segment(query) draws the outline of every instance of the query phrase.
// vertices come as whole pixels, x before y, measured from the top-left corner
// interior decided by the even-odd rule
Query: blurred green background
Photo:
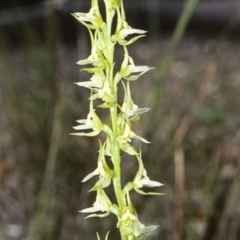
[[[151,141],[150,145],[142,145],[143,159],[150,178],[166,184],[161,190],[168,195],[159,197],[132,195],[133,201],[138,211],[140,220],[147,225],[156,224],[161,225],[149,239],[182,240],[240,240],[240,175],[239,171],[240,151],[240,56],[239,37],[240,23],[239,19],[240,7],[239,1],[198,0],[125,0],[128,23],[133,27],[148,30],[147,37],[130,46],[130,53],[137,65],[150,65],[156,68],[132,84],[133,97],[138,106],[153,108],[134,126],[135,132]],[[115,217],[111,216],[105,219],[84,219],[85,215],[77,211],[90,206],[95,202],[95,193],[87,193],[95,180],[82,184],[81,180],[96,167],[98,144],[97,138],[74,137],[69,135],[77,119],[85,118],[88,111],[88,103],[89,91],[76,86],[74,82],[88,80],[90,76],[80,71],[75,62],[88,56],[90,52],[90,48],[87,30],[70,16],[70,12],[88,12],[91,0],[19,1],[13,0],[0,2],[0,240],[63,240],[96,239],[96,231],[103,237],[110,229],[110,239],[119,239]],[[125,181],[136,172],[135,160],[124,156],[123,169]],[[123,53],[117,50],[115,58],[121,61]]]

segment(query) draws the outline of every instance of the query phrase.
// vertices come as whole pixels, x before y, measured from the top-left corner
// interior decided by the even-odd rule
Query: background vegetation
[[[188,240],[236,240],[240,238],[240,174],[239,170],[240,152],[240,75],[239,62],[240,56],[238,15],[231,13],[237,9],[237,1],[228,1],[224,3],[216,1],[206,1],[188,0],[184,4],[180,1],[169,0],[170,6],[158,1],[133,1],[128,5],[129,22],[132,26],[150,30],[148,36],[132,46],[130,50],[137,64],[154,66],[155,68],[137,83],[132,85],[135,89],[134,96],[139,106],[152,108],[151,112],[143,117],[136,129],[137,133],[151,141],[151,146],[142,146],[146,168],[150,177],[165,184],[164,190],[168,195],[159,197],[133,195],[141,219],[147,224],[160,224],[159,228],[151,239]],[[77,25],[69,14],[68,1],[60,3],[49,1],[41,14],[41,8],[33,14],[33,19],[29,18],[29,12],[26,8],[10,9],[1,12],[0,51],[0,240],[59,240],[96,239],[95,230],[103,236],[110,228],[110,239],[118,239],[114,217],[84,220],[84,215],[77,211],[93,204],[95,196],[87,192],[92,182],[81,184],[82,178],[95,168],[98,144],[97,139],[69,136],[76,119],[83,118],[88,111],[88,91],[80,88],[73,84],[81,79],[86,81],[89,76],[80,72],[75,62],[88,56],[89,52],[88,39],[84,28]],[[135,173],[135,166],[133,159],[127,159],[124,169],[126,173],[123,179]],[[220,14],[218,21],[213,12],[220,7],[231,16],[225,18]],[[77,0],[74,11],[85,11],[86,5]],[[117,51],[116,57],[121,58],[122,53]]]

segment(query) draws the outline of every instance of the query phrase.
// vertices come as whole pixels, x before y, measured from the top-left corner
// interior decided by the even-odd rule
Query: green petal
[[[92,172],[85,177],[82,181],[82,182],[86,182],[87,181],[93,177],[97,175],[98,175],[98,171],[96,170]]]
[[[119,146],[121,150],[131,155],[137,155],[138,154],[135,149],[134,147],[127,143],[128,144],[125,144],[119,143]]]
[[[133,43],[139,39],[143,37],[145,37],[145,35],[140,35],[142,36],[137,36],[127,41],[125,40],[119,40],[118,42],[120,45],[127,46]]]
[[[106,176],[105,178],[103,177],[100,178],[97,182],[89,191],[89,192],[99,190],[97,189],[102,189],[108,187],[111,183],[111,178],[109,175],[108,179]]]
[[[145,192],[141,190],[138,188],[134,188],[134,190],[138,193],[142,195],[166,195],[166,193],[162,193],[152,192]]]
[[[101,131],[99,129],[98,131],[94,131],[89,133],[70,133],[70,135],[80,136],[84,136],[93,137],[98,135]]]
[[[110,211],[107,212],[102,214],[91,214],[86,217],[85,218],[85,219],[93,217],[97,217],[102,218],[106,217],[110,215]]]
[[[145,227],[145,225],[141,230],[136,233],[136,236],[139,240],[139,238],[143,239],[147,239],[145,238],[150,235],[152,232],[153,231],[159,227],[160,226],[154,225],[152,225],[150,226]]]

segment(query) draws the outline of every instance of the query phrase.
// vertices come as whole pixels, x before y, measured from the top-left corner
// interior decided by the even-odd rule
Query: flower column
[[[142,161],[141,154],[131,144],[132,139],[137,139],[146,143],[150,142],[137,135],[131,129],[132,122],[139,120],[141,114],[147,112],[150,108],[139,108],[132,100],[129,82],[137,80],[142,75],[152,68],[145,66],[135,66],[133,59],[128,54],[127,46],[144,36],[145,31],[132,28],[127,24],[122,0],[104,0],[106,11],[106,21],[103,20],[98,7],[98,0],[92,0],[91,8],[88,13],[74,13],[73,16],[80,22],[87,27],[90,35],[91,43],[91,54],[88,58],[78,62],[79,65],[86,65],[91,66],[81,69],[93,75],[88,82],[78,82],[77,85],[88,88],[91,92],[89,113],[86,119],[78,120],[79,126],[74,127],[75,130],[80,130],[81,132],[71,134],[79,136],[87,136],[91,137],[96,136],[101,132],[106,133],[106,139],[104,143],[100,143],[99,155],[96,169],[82,180],[84,182],[95,176],[100,177],[90,191],[97,191],[96,200],[92,207],[80,211],[86,213],[92,213],[87,217],[105,217],[112,213],[116,215],[117,219],[117,226],[120,230],[121,240],[145,239],[157,226],[152,226],[146,227],[139,222],[136,212],[130,198],[130,191],[133,190],[141,194],[161,194],[159,193],[146,193],[139,189],[144,186],[153,187],[158,187],[163,184],[155,181],[151,181],[148,177]],[[123,188],[121,182],[121,151],[136,157],[139,169],[133,181],[128,182]],[[114,70],[114,50],[116,44],[122,45],[124,52],[124,58],[121,67],[118,71]],[[94,100],[99,99],[103,102],[97,107],[109,110],[110,120],[106,124],[99,118],[94,107]],[[117,201],[117,204],[112,203],[103,189],[109,186],[112,181]],[[118,101],[118,84],[122,84],[124,91],[124,99],[122,105]],[[113,19],[116,14],[117,20],[116,31],[112,30]],[[125,38],[132,34],[141,34],[128,40]],[[107,160],[112,161],[113,169],[109,168]]]

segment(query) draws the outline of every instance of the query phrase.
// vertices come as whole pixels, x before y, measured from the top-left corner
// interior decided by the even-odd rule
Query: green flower
[[[132,139],[136,139],[146,143],[150,143],[147,140],[137,135],[131,130],[131,126],[130,123],[127,118],[124,118],[123,115],[119,115],[118,118],[118,134],[117,141],[118,139],[120,149],[130,154],[131,155],[136,155],[137,153],[135,149],[129,144],[132,140]]]
[[[75,83],[79,86],[85,87],[92,90],[94,94],[91,95],[90,100],[94,100],[98,98],[107,103],[111,103],[115,101],[115,96],[114,96],[112,88],[110,86],[108,79],[106,79],[106,77],[103,71],[97,71],[99,72],[95,72],[93,76],[90,79],[90,81],[79,82]]]
[[[152,69],[153,68],[151,68],[147,66],[137,66],[135,65],[133,60],[129,55],[126,47],[124,47],[124,50],[125,54],[123,62],[121,66],[121,69],[119,73],[124,79],[131,81],[137,80],[138,78],[147,72]]]
[[[112,176],[112,171],[108,166],[106,162],[104,151],[105,147],[106,144],[102,145],[100,141],[100,148],[98,160],[98,166],[96,170],[86,176],[82,181],[82,182],[86,182],[87,181],[93,177],[98,175],[99,176],[99,180],[97,182],[92,188],[90,191],[94,191],[99,189],[101,188],[105,188],[109,186],[111,182]]]
[[[93,217],[104,217],[108,216],[111,212],[115,214],[116,215],[118,215],[118,207],[115,205],[113,205],[107,196],[103,189],[98,189],[97,192],[96,200],[93,205],[93,207],[87,208],[80,211],[80,212],[85,213],[94,213],[87,216],[86,218]],[[95,213],[96,212],[104,212],[103,214]]]
[[[138,106],[134,104],[134,103],[131,97],[131,93],[129,85],[129,82],[127,82],[127,87],[126,89],[124,82],[123,84],[125,95],[124,94],[124,99],[122,107],[122,112],[126,114],[126,115],[130,120],[131,121],[138,121],[140,117],[140,115],[150,110],[150,108],[138,108]]]
[[[162,193],[148,192],[147,193],[141,190],[140,189],[140,188],[145,187],[159,187],[165,185],[160,183],[159,182],[150,180],[148,176],[147,175],[146,169],[144,168],[141,156],[141,151],[140,153],[137,157],[139,165],[139,168],[137,173],[134,179],[133,183],[133,187],[137,193],[144,195],[163,195]]]
[[[107,103],[111,103],[115,102],[116,99],[113,93],[113,92],[112,88],[111,88],[108,80],[106,78],[102,88],[98,90],[95,91],[96,93],[92,95],[90,99],[94,100],[98,98],[100,98],[102,101]]]
[[[99,71],[95,73],[94,74],[90,79],[90,81],[77,82],[76,84],[79,86],[88,88],[95,91],[99,89],[103,88],[105,80],[105,75],[103,71]]]
[[[90,73],[93,73],[101,71],[105,68],[106,62],[105,58],[102,53],[97,47],[95,43],[92,47],[91,54],[87,59],[84,59],[77,62],[78,65],[84,65],[91,64],[95,67],[91,68],[83,68],[82,71],[86,71]]]
[[[120,219],[119,220],[117,225],[120,229],[120,230],[123,234],[127,236],[134,235],[136,235],[133,233],[137,230],[138,230],[140,223],[135,215],[131,213],[130,209],[127,207],[124,212],[124,213]]]
[[[102,131],[105,126],[95,112],[95,109],[93,109],[93,102],[91,99],[90,104],[90,111],[87,117],[87,119],[77,120],[77,122],[81,124],[81,125],[74,127],[72,127],[76,130],[87,130],[91,129],[92,131],[88,133],[83,132],[79,133],[71,133],[71,135],[81,136],[85,136],[92,137],[97,135]]]
[[[123,116],[119,116],[118,119],[120,120],[119,127],[118,137],[118,141],[124,143],[130,142],[133,140],[131,139],[136,139],[146,143],[150,143],[150,142],[143,138],[137,135],[132,131],[131,130],[131,126],[129,122]]]
[[[128,205],[129,206],[125,207],[123,215],[119,218],[118,222],[117,227],[119,227],[122,234],[128,237],[128,239],[134,239],[145,240],[147,236],[151,234],[158,226],[154,225],[146,227],[139,221],[137,214],[130,200],[129,194],[127,194],[127,199]]]
[[[135,236],[136,236],[138,240],[146,240],[146,237],[150,235],[152,232],[153,231],[157,229],[158,227],[159,226],[155,225],[146,226],[142,224],[141,224],[138,230],[138,231],[135,232]]]
[[[116,31],[114,35],[113,37],[112,35],[112,39],[117,41],[120,45],[126,46],[131,44],[140,38],[146,36],[142,34],[146,33],[146,31],[138,29],[135,29],[129,26],[125,19],[125,15],[123,7],[123,4],[121,10],[118,7],[117,9],[118,21]],[[142,35],[138,36],[134,37],[129,40],[126,40],[126,37],[133,34],[141,34]]]
[[[98,5],[98,1],[96,0],[94,1],[92,1],[92,6],[89,12],[87,13],[73,13],[72,15],[81,23],[89,29],[95,29],[100,28],[103,22],[101,15],[99,11]]]
[[[122,217],[123,218],[120,218],[117,226],[118,226],[123,234],[129,237],[131,237],[131,236],[133,237],[128,239],[134,239],[134,237],[139,240],[145,240],[147,236],[149,236],[152,232],[153,231],[159,227],[156,225],[147,226],[147,227],[138,220],[137,216],[132,213],[129,208],[126,208],[126,210]]]

